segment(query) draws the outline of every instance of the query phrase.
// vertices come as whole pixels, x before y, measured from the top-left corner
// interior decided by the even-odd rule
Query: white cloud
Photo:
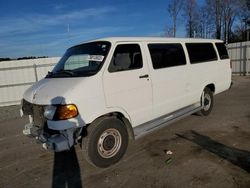
[[[58,5],[54,5],[54,9],[57,10],[61,10],[65,8],[67,6],[63,4],[56,4]]]
[[[128,31],[134,28],[129,27],[124,27],[107,26],[103,27],[86,28],[82,29],[80,28],[73,30],[67,36],[67,33],[57,33],[41,34],[43,33],[28,36],[24,39],[19,38],[16,40],[3,39],[0,44],[0,57],[5,57],[9,56],[14,57],[31,56],[35,55],[36,56],[56,56],[60,55],[69,47],[83,42],[87,40],[108,36],[113,33],[118,33],[122,31]],[[50,39],[52,40],[47,40]]]
[[[88,19],[99,19],[103,17],[105,15],[113,12],[117,10],[113,7],[103,7],[101,8],[92,8],[80,10],[77,10],[61,14],[53,15],[40,14],[36,14],[28,15],[22,18],[2,18],[0,21],[1,28],[0,33],[0,37],[13,35],[18,34],[26,34],[32,32],[36,32],[41,30],[47,27],[48,28],[54,26],[60,25],[61,24],[74,23],[80,20],[81,22],[88,21]]]
[[[119,23],[119,27],[114,24],[106,21],[110,19],[119,11],[113,7],[102,7],[100,8],[91,8],[79,10],[74,10],[65,12],[57,11],[55,15],[45,14],[32,14],[19,18],[1,18],[0,23],[1,27],[0,32],[0,57],[15,57],[35,55],[39,56],[43,55],[47,56],[60,55],[65,51],[67,47],[77,44],[90,39],[101,38],[107,36],[113,36],[118,34],[116,33],[122,33],[133,30],[133,27],[129,27]],[[70,32],[67,34],[67,25],[70,24]]]

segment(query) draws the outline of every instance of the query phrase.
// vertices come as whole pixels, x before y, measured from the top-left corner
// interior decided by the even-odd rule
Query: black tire
[[[202,109],[198,112],[199,115],[204,116],[208,116],[212,110],[214,101],[213,97],[213,93],[207,86],[204,90],[204,105]],[[202,103],[202,96],[201,98],[201,105]]]
[[[121,120],[115,117],[104,117],[99,119],[98,119],[88,126],[87,131],[87,136],[83,138],[83,144],[82,146],[84,155],[87,161],[91,164],[98,167],[104,168],[114,164],[118,162],[122,158],[125,153],[127,149],[128,143],[128,133],[124,124]]]

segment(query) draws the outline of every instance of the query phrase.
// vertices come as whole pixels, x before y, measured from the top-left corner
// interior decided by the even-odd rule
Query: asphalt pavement
[[[184,187],[239,188],[250,188],[250,77],[233,77],[234,84],[232,88],[227,91],[215,96],[214,101],[214,107],[212,113],[206,117],[192,115],[150,134],[131,143],[125,156],[118,164],[105,169],[96,168],[88,164],[83,158],[80,146],[75,146],[71,151],[58,153],[44,150],[35,140],[22,135],[22,130],[28,119],[19,117],[19,106],[1,107],[0,110],[0,188],[18,188],[23,187],[27,188],[54,187],[134,187],[162,187],[175,188]]]

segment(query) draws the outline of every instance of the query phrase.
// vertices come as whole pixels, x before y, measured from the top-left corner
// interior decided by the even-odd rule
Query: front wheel
[[[103,117],[90,125],[87,129],[87,136],[83,140],[83,150],[86,160],[95,166],[104,168],[116,163],[121,159],[126,151],[128,144],[128,134],[125,126],[123,122],[119,119],[115,117]]]
[[[209,115],[212,110],[213,106],[213,93],[210,89],[206,87],[203,92],[202,94],[201,101],[202,108],[198,114],[200,115],[205,116]]]

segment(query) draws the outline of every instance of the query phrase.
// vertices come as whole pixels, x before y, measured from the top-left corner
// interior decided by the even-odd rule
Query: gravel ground
[[[131,143],[125,156],[118,164],[106,169],[101,169],[93,167],[84,160],[81,152],[81,148],[77,146],[68,152],[55,153],[43,150],[40,144],[37,144],[35,140],[22,135],[22,130],[25,123],[27,123],[28,119],[19,117],[19,106],[15,106],[0,108],[0,188],[5,187],[11,188],[16,187],[34,188],[39,187],[157,187],[167,187],[171,188],[180,187],[202,187],[239,188],[250,187],[250,84],[250,77],[233,77],[234,84],[231,90],[215,96],[215,102],[213,111],[209,116],[203,117],[192,115]],[[174,153],[171,155],[166,155],[166,150],[170,150]]]
[[[13,119],[17,119],[20,118],[20,110],[19,112],[20,106],[18,105],[15,106],[1,107],[0,108],[0,123],[6,121]]]

